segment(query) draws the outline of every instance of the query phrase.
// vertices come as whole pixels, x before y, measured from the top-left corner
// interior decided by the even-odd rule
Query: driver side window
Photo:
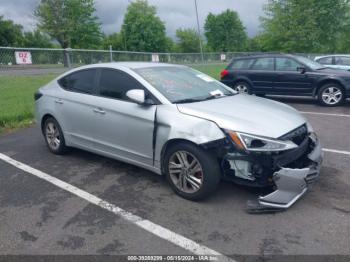
[[[126,94],[129,90],[136,89],[140,89],[145,90],[145,88],[138,82],[130,76],[123,72],[117,70],[109,69],[102,69],[100,78],[99,87],[100,87],[99,94],[104,97],[127,101],[130,101]]]
[[[294,60],[289,58],[276,58],[276,71],[297,71],[298,66],[299,67],[302,67],[302,65],[298,63]]]

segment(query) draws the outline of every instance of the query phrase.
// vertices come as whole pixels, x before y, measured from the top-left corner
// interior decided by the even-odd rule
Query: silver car
[[[350,71],[350,55],[328,55],[326,56],[316,56],[314,60],[319,63],[325,66],[330,68],[346,70]]]
[[[271,192],[249,205],[250,210],[282,210],[288,208],[307,191],[308,184],[314,181],[318,176],[322,160],[321,147],[315,133],[305,118],[294,109],[284,104],[262,98],[236,93],[220,82],[200,72],[184,66],[156,63],[134,63],[128,62],[91,65],[78,68],[65,73],[38,90],[35,94],[37,118],[49,150],[56,154],[63,154],[70,147],[75,147],[136,165],[161,175],[165,175],[174,191],[179,195],[190,200],[198,200],[208,196],[217,188],[220,180],[226,180],[249,186],[269,188]]]

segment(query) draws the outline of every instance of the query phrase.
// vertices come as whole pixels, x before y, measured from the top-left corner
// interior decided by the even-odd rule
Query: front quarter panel
[[[183,114],[179,112],[176,105],[173,104],[169,105],[162,105],[157,107],[156,124],[156,136],[155,159],[155,166],[160,168],[162,150],[168,142],[177,139],[187,140],[198,145],[201,144],[225,138],[225,136],[222,131],[214,122],[200,118]]]

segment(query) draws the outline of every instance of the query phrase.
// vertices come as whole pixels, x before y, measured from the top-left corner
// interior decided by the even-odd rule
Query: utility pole
[[[203,49],[202,44],[200,29],[199,19],[198,14],[197,4],[197,0],[194,0],[195,4],[196,15],[197,23],[197,27],[199,39],[199,43],[201,55],[202,63],[204,63]]]

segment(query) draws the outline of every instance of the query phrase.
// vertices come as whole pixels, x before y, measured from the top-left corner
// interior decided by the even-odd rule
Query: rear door
[[[241,59],[236,59],[232,61],[232,62],[226,69],[228,70],[228,74],[223,77],[220,81],[229,86],[233,86],[233,83],[237,82],[237,79],[249,79],[250,77],[250,68],[253,63],[256,60],[252,58],[239,58]]]
[[[298,71],[298,67],[306,67],[293,59],[288,57],[276,57],[276,74],[277,76],[274,85],[274,93],[297,95],[306,94],[312,94],[312,78],[309,78],[308,74]]]
[[[273,86],[276,76],[276,74],[274,68],[274,58],[272,57],[260,57],[262,58],[257,58],[251,67],[250,71],[249,72],[249,79],[252,81],[253,85],[253,91],[258,92],[268,93],[273,91]]]
[[[93,112],[94,95],[97,83],[96,75],[97,71],[96,69],[85,69],[71,74],[62,78],[58,82],[62,88],[67,92],[62,92],[62,97],[55,99],[56,112],[60,115],[59,121],[62,126],[67,142],[78,147],[90,148],[93,144],[93,136],[92,136],[94,125],[94,118],[95,116]]]
[[[97,117],[96,126],[94,136],[97,150],[114,156],[128,162],[135,162],[142,163],[148,166],[153,166],[153,136],[156,105],[140,105],[129,100],[126,95],[127,91],[134,89],[141,89],[145,90],[147,99],[155,100],[155,99],[144,86],[126,72],[114,69],[100,69],[99,86],[98,96],[95,97],[97,106],[94,111]]]

